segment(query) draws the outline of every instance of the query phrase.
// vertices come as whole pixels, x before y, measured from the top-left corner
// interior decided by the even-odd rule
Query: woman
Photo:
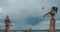
[[[52,32],[52,27],[54,31],[55,32],[56,32],[55,25],[55,18],[54,17],[56,12],[57,14],[57,7],[52,7],[51,11],[44,15],[43,17],[47,16],[49,13],[51,15],[50,26],[50,32]]]
[[[9,16],[7,14],[5,21],[5,31],[3,32],[8,32],[10,27],[10,23],[11,25],[9,18]]]

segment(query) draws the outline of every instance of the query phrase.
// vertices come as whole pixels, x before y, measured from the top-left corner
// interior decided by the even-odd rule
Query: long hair
[[[53,6],[52,9],[54,9],[57,14],[57,12],[58,8]]]

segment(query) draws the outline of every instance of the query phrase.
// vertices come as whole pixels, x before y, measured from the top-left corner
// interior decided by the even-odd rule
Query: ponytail
[[[58,8],[53,6],[52,9],[54,9],[57,14],[57,12]]]
[[[56,14],[58,9],[56,6],[55,8]]]

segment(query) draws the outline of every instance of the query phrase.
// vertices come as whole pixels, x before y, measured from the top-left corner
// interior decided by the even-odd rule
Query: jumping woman
[[[54,31],[55,32],[56,32],[55,25],[55,21],[56,21],[54,17],[55,15],[56,12],[57,14],[57,10],[58,8],[53,6],[50,11],[51,12],[49,12],[42,17],[44,17],[48,15],[49,13],[51,15],[50,26],[50,32],[52,32]],[[52,27],[53,29],[53,31],[52,31]]]
[[[11,25],[9,18],[9,16],[7,14],[5,21],[5,31],[3,32],[8,32],[10,27],[10,23]]]

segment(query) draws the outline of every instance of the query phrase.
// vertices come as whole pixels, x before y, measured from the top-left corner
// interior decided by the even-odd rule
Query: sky
[[[14,27],[10,27],[10,29],[22,30],[26,29],[30,29],[31,28],[33,30],[44,30],[49,29],[50,15],[49,15],[45,17],[42,16],[47,13],[51,10],[52,5],[53,6],[54,6],[58,7],[58,11],[55,16],[56,22],[56,29],[60,29],[60,24],[59,26],[60,22],[60,0],[0,0],[0,29],[5,29],[4,18],[5,20],[6,15],[9,15],[10,16],[10,20],[13,26]],[[41,8],[44,7],[44,9]]]

